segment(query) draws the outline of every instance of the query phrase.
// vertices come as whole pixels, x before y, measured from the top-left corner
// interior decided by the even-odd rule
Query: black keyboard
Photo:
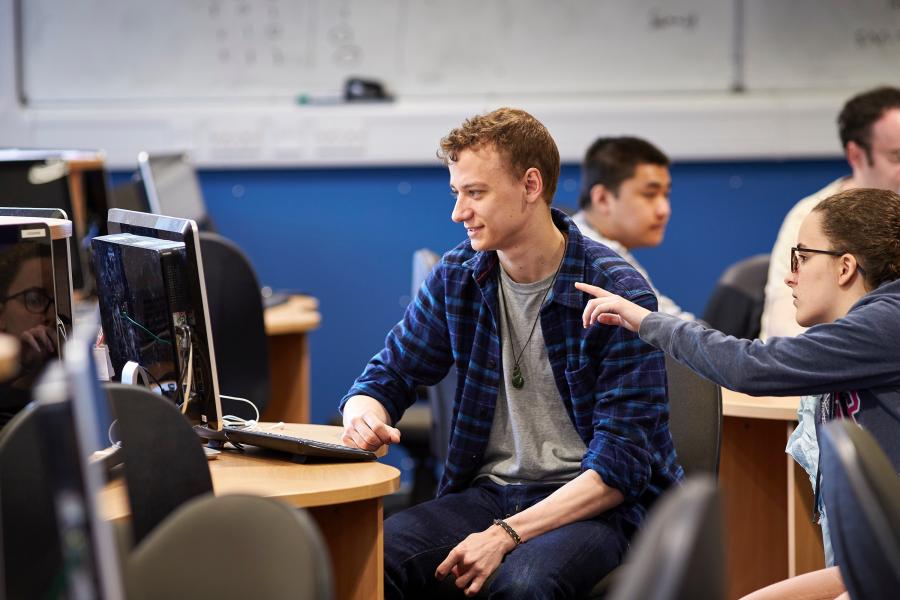
[[[206,439],[221,442],[230,442],[234,444],[247,445],[274,450],[291,454],[299,459],[312,458],[324,461],[371,461],[376,459],[377,455],[373,452],[356,448],[352,448],[339,444],[330,443],[266,430],[226,428],[221,431],[217,431],[204,427],[196,427],[197,434]]]

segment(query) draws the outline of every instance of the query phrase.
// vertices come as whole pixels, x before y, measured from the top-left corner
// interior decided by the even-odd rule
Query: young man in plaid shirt
[[[684,474],[677,464],[669,432],[664,356],[623,328],[581,325],[586,298],[573,284],[585,280],[655,311],[658,305],[648,283],[609,248],[584,238],[570,219],[550,206],[559,176],[559,152],[547,129],[525,111],[504,108],[469,119],[441,140],[439,155],[449,167],[451,190],[457,198],[451,218],[465,227],[469,239],[444,255],[386,341],[342,401],[345,444],[373,450],[400,440],[394,425],[416,397],[416,386],[437,384],[454,364],[458,374],[449,452],[437,498],[398,513],[385,522],[385,598],[420,597],[449,575],[469,596],[489,583],[491,598],[564,598],[581,596],[620,561],[630,538],[653,501]]]

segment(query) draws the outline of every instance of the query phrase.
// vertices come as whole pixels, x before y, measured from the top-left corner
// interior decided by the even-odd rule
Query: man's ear
[[[525,187],[526,198],[528,201],[541,200],[544,189],[543,191],[543,181],[541,173],[537,168],[531,167],[525,171],[523,179]]]
[[[846,148],[846,157],[854,172],[858,171],[868,165],[869,158],[864,148],[855,142],[853,141],[848,141]]]
[[[602,215],[608,214],[612,203],[615,199],[614,195],[602,184],[596,184],[590,188],[590,197],[592,209]]]

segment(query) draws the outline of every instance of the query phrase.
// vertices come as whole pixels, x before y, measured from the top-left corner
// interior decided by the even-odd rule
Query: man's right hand
[[[394,444],[400,442],[400,431],[388,424],[389,418],[385,409],[378,401],[373,398],[361,395],[350,398],[344,406],[343,417],[344,429],[342,433],[342,443],[348,446],[376,452],[383,445]]]

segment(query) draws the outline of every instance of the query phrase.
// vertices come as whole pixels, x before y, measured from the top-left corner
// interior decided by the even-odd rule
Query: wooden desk
[[[382,497],[399,489],[400,471],[379,462],[303,465],[284,460],[225,451],[209,463],[215,494],[250,494],[280,499],[296,507],[306,507],[319,526],[328,545],[334,571],[336,598],[365,600],[383,597],[383,518]],[[105,488],[100,501],[102,514],[109,519],[125,518],[130,513],[123,480],[117,480]],[[328,426],[287,424],[284,432],[331,442],[339,441],[341,428]]]
[[[310,370],[309,347],[307,333],[317,328],[321,320],[316,297],[292,296],[288,302],[265,310],[264,318],[268,342],[271,387],[270,402],[263,414],[263,420],[275,422],[280,421],[291,423],[308,423],[310,419]]]
[[[728,598],[737,598],[771,583],[799,574],[824,567],[823,546],[819,525],[812,523],[813,494],[807,475],[784,450],[789,436],[796,425],[796,412],[800,398],[752,397],[723,388],[723,436],[719,480],[725,502]]]

